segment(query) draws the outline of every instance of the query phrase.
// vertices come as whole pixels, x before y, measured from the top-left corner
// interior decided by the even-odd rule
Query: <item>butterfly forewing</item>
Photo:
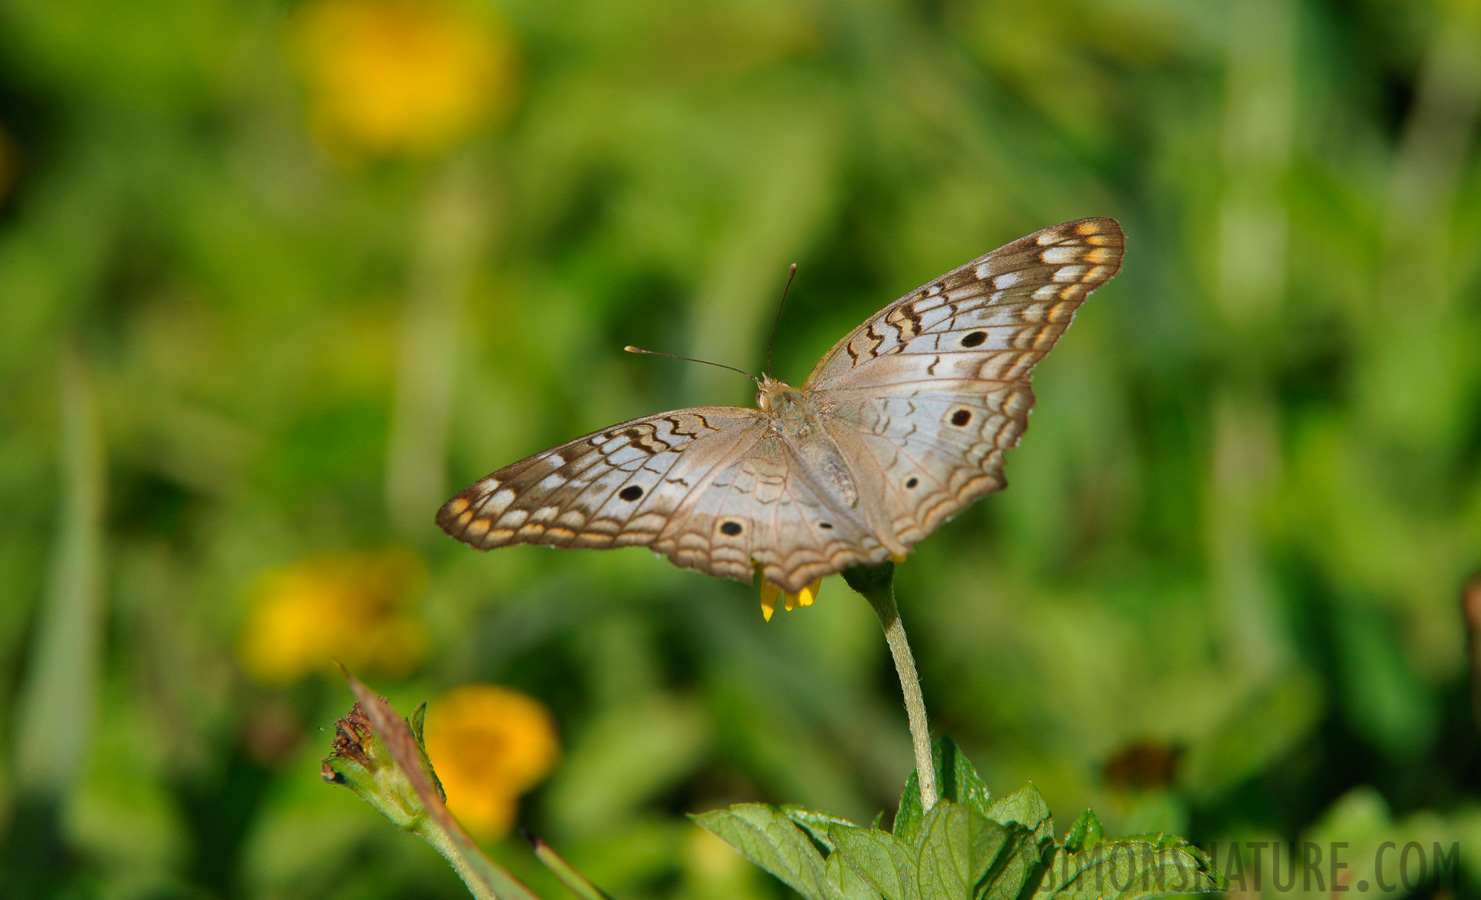
[[[1076,309],[1092,291],[1119,271],[1125,240],[1115,219],[1091,218],[1054,226],[988,253],[908,293],[859,326],[823,356],[805,383],[815,391],[879,383],[903,374],[911,378],[963,377],[969,373],[997,380],[1017,380],[1046,353],[1070,323]],[[898,353],[927,357],[903,372],[898,365],[878,372],[878,361]],[[933,357],[943,357],[933,368]]]
[[[517,462],[481,479],[448,501],[438,513],[437,523],[452,536],[482,550],[517,543],[596,548],[651,543],[710,472],[729,463],[759,437],[764,418],[758,410],[729,407],[711,407],[675,411],[619,424]]]
[[[1125,240],[1114,219],[1097,218],[1063,224],[1024,238],[970,262],[900,298],[843,339],[819,362],[807,384],[820,403],[852,412],[837,418],[854,432],[841,442],[852,445],[861,463],[879,467],[884,485],[878,497],[891,528],[904,544],[914,544],[979,497],[1006,486],[1003,452],[1017,446],[1035,399],[1030,385],[1032,369],[1058,340],[1089,293],[1119,271]]]

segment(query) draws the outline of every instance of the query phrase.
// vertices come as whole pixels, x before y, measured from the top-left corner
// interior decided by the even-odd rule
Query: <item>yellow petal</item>
[[[785,607],[788,611],[801,607],[810,606],[814,601],[820,589],[822,579],[818,578],[797,593],[787,593],[783,595]]]
[[[435,766],[446,795],[448,806],[469,830],[492,841],[507,833],[515,817],[517,796],[546,778],[561,753],[553,717],[540,701],[510,689],[488,684],[471,684],[452,689],[428,707],[425,731],[427,753]]]
[[[769,621],[775,610],[777,602],[782,593],[780,588],[768,581],[763,581],[760,591],[760,596],[763,615],[765,620]]]

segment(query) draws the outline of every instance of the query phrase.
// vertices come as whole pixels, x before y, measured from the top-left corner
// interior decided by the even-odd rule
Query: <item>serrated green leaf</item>
[[[883,900],[882,896],[846,859],[844,854],[835,852],[826,857],[825,866],[828,880],[847,900]]]
[[[991,799],[989,790],[970,762],[950,738],[943,736],[935,742],[932,749],[933,763],[940,798],[964,805],[984,815],[988,815]],[[914,845],[919,834],[924,811],[920,802],[918,772],[913,771],[907,780],[894,823],[893,834]]]
[[[1031,783],[1024,788],[991,804],[986,816],[1008,829],[1009,837],[1007,846],[979,888],[976,896],[985,900],[1010,900],[1033,891],[1052,855],[1054,832],[1052,817],[1036,787]]]
[[[1226,889],[1226,882],[1202,852],[1180,840],[1165,844],[1136,840],[1120,840],[1102,843],[1091,849],[1076,853],[1060,853],[1052,862],[1035,896],[1035,900],[1138,900],[1182,894],[1216,892]]]
[[[918,885],[918,871],[914,849],[899,838],[887,832],[853,826],[839,825],[830,831],[837,850],[835,855],[840,856],[867,882],[887,900],[921,900]]]
[[[1008,900],[1032,894],[1054,852],[1052,845],[1043,844],[1021,825],[1014,824],[1007,827],[1008,843],[988,874],[979,884],[974,896],[980,900]]]
[[[830,855],[836,849],[828,830],[837,825],[854,827],[854,823],[834,816],[793,805],[783,805],[780,809],[789,818],[800,827]]]
[[[918,845],[918,875],[921,898],[969,899],[1008,842],[1009,835],[1004,827],[966,806],[942,800],[925,816]]]
[[[1067,835],[1064,844],[1064,849],[1072,853],[1093,848],[1102,841],[1102,826],[1097,817],[1091,809],[1086,809],[1076,821]]]
[[[1118,842],[1128,841],[1151,844],[1160,848],[1185,847],[1196,850],[1198,848],[1192,846],[1179,836],[1160,831],[1158,832],[1150,832],[1128,835],[1117,839]]]
[[[1012,794],[991,803],[984,812],[987,817],[1004,825],[1016,823],[1033,833],[1039,840],[1052,840],[1054,833],[1052,816],[1044,800],[1034,784],[1030,782],[1027,786]]]
[[[728,843],[749,860],[772,874],[810,900],[839,900],[845,896],[829,882],[823,857],[808,835],[784,812],[762,804],[737,804],[725,810],[718,810],[690,816],[693,820]]]

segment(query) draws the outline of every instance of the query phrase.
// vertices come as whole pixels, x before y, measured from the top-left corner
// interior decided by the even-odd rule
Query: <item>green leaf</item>
[[[1052,855],[1054,832],[1052,817],[1036,787],[1031,783],[1019,791],[992,803],[987,812],[988,817],[1006,828],[1009,833],[1008,844],[976,896],[987,900],[1010,900],[1032,890],[1042,875]]]
[[[968,807],[943,799],[928,813],[922,825],[917,851],[920,894],[924,898],[970,898],[1007,843],[1009,836],[1006,828]]]
[[[1067,835],[1064,844],[1064,850],[1073,853],[1092,848],[1099,844],[1102,839],[1102,826],[1094,812],[1090,809],[1086,809],[1076,821]]]
[[[838,825],[830,831],[837,850],[835,855],[840,856],[865,880],[887,900],[921,900],[918,884],[918,870],[914,848],[899,838],[887,832],[855,826]]]
[[[1156,841],[1126,839],[1103,843],[1082,852],[1062,852],[1052,861],[1035,896],[1035,900],[1098,900],[1103,897],[1118,900],[1136,900],[1180,894],[1215,892],[1226,889],[1227,884],[1204,853],[1178,839],[1159,835]]]
[[[836,850],[829,833],[830,829],[836,825],[853,826],[851,822],[819,812],[788,804],[781,807],[781,811],[801,828],[830,855]]]
[[[424,728],[427,706],[425,700],[415,709],[410,717],[406,720],[418,750],[423,757],[427,758],[424,735]],[[431,782],[439,797],[446,802],[446,793],[435,771],[429,763],[425,768],[425,773]]]
[[[934,743],[932,750],[933,761],[940,798],[964,805],[990,817],[991,796],[986,784],[954,742],[944,735]],[[895,819],[893,833],[907,842],[914,844],[919,834],[924,811],[921,805],[917,772],[912,772],[906,783]]]
[[[1054,832],[1052,816],[1038,789],[1030,782],[1027,786],[1008,796],[991,803],[985,811],[987,817],[1004,825],[1019,824],[1032,833],[1040,841],[1052,841]]]
[[[827,858],[825,864],[828,880],[834,886],[849,900],[883,900],[882,896],[847,860],[843,853],[833,852]]]
[[[736,804],[725,810],[717,810],[690,816],[694,821],[728,843],[749,860],[772,874],[810,900],[833,900],[846,896],[829,882],[823,857],[807,833],[784,812],[762,804]]]

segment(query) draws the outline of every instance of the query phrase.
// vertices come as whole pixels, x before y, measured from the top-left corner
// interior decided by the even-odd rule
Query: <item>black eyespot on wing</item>
[[[908,489],[912,489],[916,487],[919,483],[918,478],[911,476],[905,483],[905,487]]]
[[[988,335],[983,331],[974,331],[963,337],[961,341],[961,346],[969,348],[976,347],[984,343]]]
[[[619,492],[618,496],[621,500],[629,502],[635,501],[641,497],[643,493],[643,488],[637,485],[630,485]]]
[[[818,526],[822,529],[826,529],[830,530],[834,528],[832,524],[828,522],[821,522]]]
[[[720,527],[720,531],[725,534],[731,536],[736,536],[742,533],[743,527],[738,521],[725,521]]]
[[[961,409],[954,412],[950,419],[951,424],[958,427],[964,427],[969,424],[972,418],[972,414],[969,410]]]

